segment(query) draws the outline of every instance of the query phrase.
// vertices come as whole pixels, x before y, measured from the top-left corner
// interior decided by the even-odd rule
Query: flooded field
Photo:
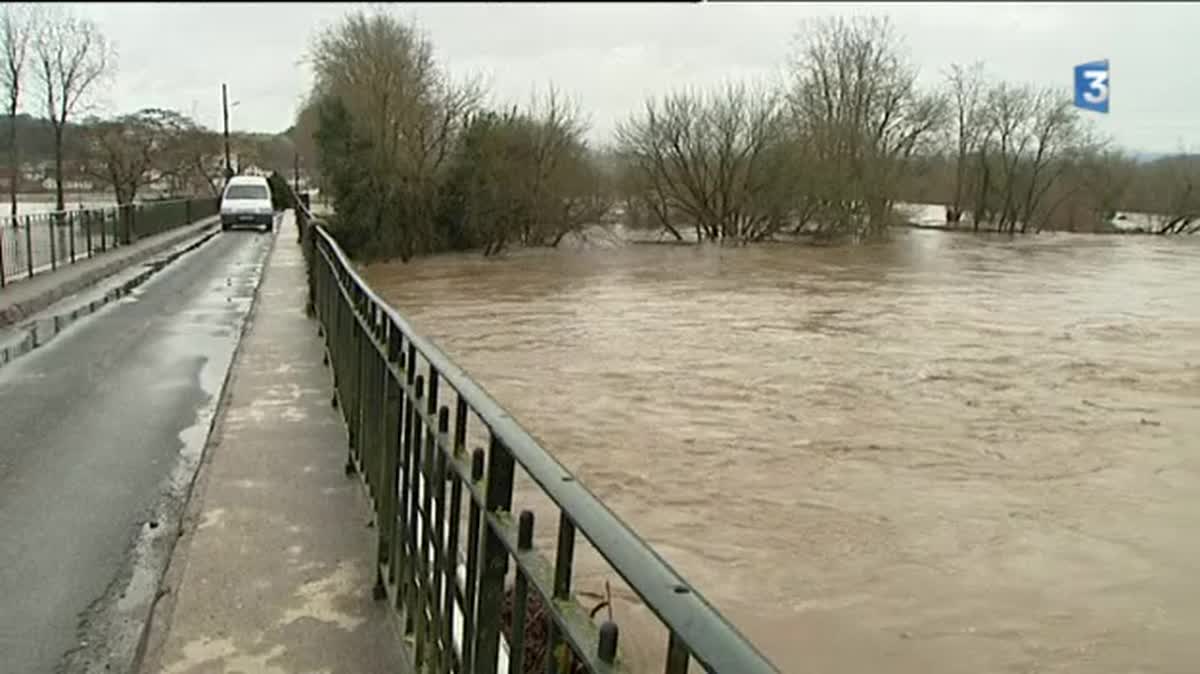
[[[30,193],[18,195],[18,210],[19,216],[31,215],[54,212],[56,204],[54,193]],[[67,210],[106,208],[114,207],[116,203],[112,196],[106,193],[71,193],[65,195],[65,206]],[[3,209],[0,213],[0,218],[6,219],[10,216],[9,203],[6,196],[1,205]]]
[[[598,495],[631,524],[786,672],[924,673],[1069,672],[1081,674],[1192,673],[1200,666],[1200,438],[1200,239],[1045,235],[1015,239],[915,230],[897,232],[888,244],[851,248],[769,245],[740,248],[640,245],[588,250],[522,251],[496,261],[461,254],[370,267],[368,280],[471,373]],[[649,660],[660,641],[642,637],[637,607],[616,613],[630,658]],[[594,592],[601,577],[585,575],[577,586]],[[552,528],[539,512],[539,533]]]

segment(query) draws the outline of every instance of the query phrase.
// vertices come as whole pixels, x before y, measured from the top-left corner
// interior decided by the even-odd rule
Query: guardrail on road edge
[[[56,270],[60,267],[101,254],[113,248],[131,244],[139,239],[191,223],[218,214],[219,198],[205,197],[148,202],[104,208],[56,211],[13,217],[0,215],[0,289],[13,281]]]
[[[335,240],[292,194],[309,273],[310,300],[333,374],[333,404],[339,406],[349,434],[347,472],[361,475],[375,510],[378,534],[376,598],[389,600],[412,643],[418,671],[493,674],[499,670],[522,673],[529,592],[538,594],[549,615],[550,654],[563,644],[574,654],[574,665],[558,660],[552,671],[629,672],[617,655],[618,627],[609,621],[598,627],[571,592],[576,535],[582,534],[659,619],[669,634],[665,667],[667,674],[683,674],[693,659],[706,671],[724,674],[755,674],[779,671],[656,552],[586,488],[438,347],[423,337],[363,281]],[[556,506],[558,517],[554,562],[547,560],[533,547],[533,512],[511,513],[515,472],[518,465]],[[510,560],[516,567],[510,642],[503,638],[501,613]],[[483,424],[488,447],[466,451],[467,423],[471,414]]]

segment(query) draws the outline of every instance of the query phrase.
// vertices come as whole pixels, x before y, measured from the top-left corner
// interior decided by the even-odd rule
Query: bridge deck
[[[322,365],[322,348],[315,323],[304,315],[305,273],[294,222],[289,212],[268,261],[256,308],[234,363],[225,405],[210,440],[208,462],[201,472],[193,495],[188,533],[179,546],[167,579],[174,607],[163,605],[155,622],[166,627],[152,636],[145,671],[178,673],[224,671],[298,672],[339,671],[363,673],[405,671],[402,649],[384,602],[372,601],[374,533],[368,526],[371,511],[359,482],[343,475],[345,431],[337,411],[330,406],[329,373]]]

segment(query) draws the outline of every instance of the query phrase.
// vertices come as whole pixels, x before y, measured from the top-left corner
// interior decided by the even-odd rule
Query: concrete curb
[[[162,241],[128,257],[118,257],[99,267],[70,281],[66,281],[44,293],[23,302],[16,303],[0,311],[0,329],[8,327],[31,315],[41,311],[62,299],[85,289],[122,270],[139,263],[178,244],[188,238],[218,225],[218,219],[213,217],[205,224],[194,223],[191,230],[166,238]]]
[[[169,629],[175,601],[171,586],[178,584],[186,567],[186,552],[190,547],[202,504],[197,498],[197,490],[207,482],[212,456],[210,450],[214,432],[224,420],[229,407],[230,387],[242,354],[245,337],[256,320],[262,285],[266,278],[270,258],[279,242],[279,235],[275,234],[249,310],[244,321],[227,370],[216,398],[211,416],[206,427],[202,453],[192,468],[186,486],[172,497],[177,500],[178,510],[170,520],[174,532],[165,554],[165,562],[158,574],[158,587],[148,607],[128,669],[122,670],[130,674],[156,672],[160,669],[161,641],[167,636],[163,629]],[[101,674],[97,671],[86,674]]]

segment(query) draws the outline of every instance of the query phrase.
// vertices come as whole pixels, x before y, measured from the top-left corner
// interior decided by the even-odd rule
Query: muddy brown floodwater
[[[789,245],[734,248],[632,245],[595,249],[521,251],[499,260],[455,254],[368,268],[369,281],[476,378],[567,466],[652,544],[785,672],[919,673],[1064,672],[1099,674],[1200,672],[1200,239],[1042,235],[1013,240],[929,231],[898,231],[887,245],[826,249]],[[623,643],[636,652],[641,627],[629,627],[618,611]],[[552,527],[539,515],[539,533]]]

